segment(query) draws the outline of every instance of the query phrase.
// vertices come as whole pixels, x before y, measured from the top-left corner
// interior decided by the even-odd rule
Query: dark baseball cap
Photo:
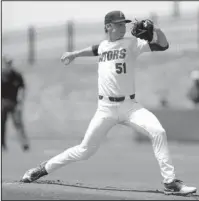
[[[129,23],[133,21],[125,19],[125,16],[123,12],[119,11],[112,11],[106,14],[104,23],[106,24],[111,23],[120,23],[122,22]]]

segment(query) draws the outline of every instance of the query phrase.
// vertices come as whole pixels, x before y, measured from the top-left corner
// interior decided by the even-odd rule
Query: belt
[[[123,97],[108,97],[109,100],[113,102],[120,102],[125,100],[125,96],[121,96]],[[135,98],[135,94],[133,94],[129,96],[131,98],[129,99],[134,99]],[[99,99],[102,100],[104,97],[105,96],[99,95]]]

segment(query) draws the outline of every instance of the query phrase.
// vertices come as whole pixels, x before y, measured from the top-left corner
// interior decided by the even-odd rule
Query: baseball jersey
[[[99,45],[93,47],[93,52],[95,55],[99,55],[98,68],[98,87],[99,95],[117,97],[124,96],[128,96],[135,93],[135,74],[134,72],[136,59],[142,52],[146,52],[151,51],[147,41],[130,37],[132,38],[125,38],[111,42],[107,40],[102,41]]]
[[[13,69],[9,70],[3,69],[2,72],[2,88],[1,86],[2,92],[2,98],[8,99],[13,101],[15,102],[17,101],[17,97],[18,91],[20,87],[25,87],[24,85],[24,81],[22,75],[18,72]]]

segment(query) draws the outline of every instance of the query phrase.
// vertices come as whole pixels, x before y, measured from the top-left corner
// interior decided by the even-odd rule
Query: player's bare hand
[[[76,57],[74,53],[72,52],[66,52],[62,55],[61,60],[61,62],[65,64],[63,65],[67,65],[71,63],[75,58]]]

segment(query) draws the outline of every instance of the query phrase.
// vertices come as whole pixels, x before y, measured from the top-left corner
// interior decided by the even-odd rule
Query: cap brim
[[[119,23],[123,22],[128,23],[133,22],[131,20],[121,19],[122,20],[116,20],[111,22],[114,23]]]

